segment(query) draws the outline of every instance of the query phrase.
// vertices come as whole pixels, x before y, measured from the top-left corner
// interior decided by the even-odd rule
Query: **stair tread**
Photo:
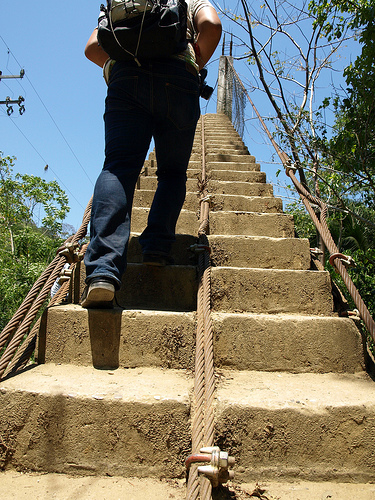
[[[1,382],[0,393],[4,394],[9,391],[25,392],[63,396],[80,399],[85,398],[96,400],[115,401],[124,403],[135,402],[150,405],[156,405],[171,400],[184,405],[189,405],[189,393],[192,387],[192,380],[186,371],[145,367],[124,369],[98,369],[88,366],[82,366],[47,363],[34,366],[14,377]]]
[[[323,410],[335,407],[365,407],[375,410],[375,385],[366,372],[348,374],[324,373],[326,374],[306,373],[293,374],[286,372],[240,371],[222,370],[222,379],[217,388],[217,396],[218,406],[249,406],[266,410],[284,410],[289,409],[311,413],[319,413]]]
[[[31,490],[34,497],[40,500],[49,500],[53,498],[60,500],[69,500],[74,497],[82,500],[124,498],[135,500],[164,500],[168,498],[178,500],[186,500],[186,487],[184,479],[172,481],[149,478],[96,476],[88,476],[84,477],[61,474],[20,473],[14,470],[0,472],[0,477],[4,498],[11,500],[18,500],[29,497]],[[237,485],[235,490],[238,495],[242,493],[250,495],[256,491],[258,496],[263,489],[268,499],[292,500],[315,500],[322,498],[328,498],[332,500],[373,500],[375,496],[375,483],[351,483],[297,481],[291,482],[262,479],[261,481],[244,483]],[[229,484],[229,491],[233,491],[233,487]]]
[[[304,373],[272,372],[220,369],[220,380],[217,386],[216,397],[218,409],[235,406],[260,408],[264,410],[294,410],[309,413],[320,413],[325,409],[340,407],[363,407],[363,411],[375,409],[375,385],[366,372],[352,374],[322,373]],[[0,390],[2,394],[12,391],[44,395],[63,396],[80,399],[85,398],[110,402],[115,401],[124,403],[135,402],[148,405],[156,405],[171,401],[190,406],[189,395],[193,382],[191,375],[187,371],[144,367],[140,368],[109,370],[87,367],[47,363],[43,365],[36,365],[15,377],[2,381]]]
[[[0,472],[0,478],[3,496],[9,500],[17,500],[29,498],[31,490],[34,498],[41,500],[50,500],[51,498],[59,500],[68,500],[75,498],[81,500],[89,500],[98,499],[102,500],[111,499],[144,500],[162,500],[169,499],[186,500],[186,489],[184,480],[164,480],[152,478],[140,478],[132,477],[126,478],[119,476],[112,477],[106,476],[89,476],[83,477],[64,474],[56,474],[20,473],[13,470],[5,472]]]

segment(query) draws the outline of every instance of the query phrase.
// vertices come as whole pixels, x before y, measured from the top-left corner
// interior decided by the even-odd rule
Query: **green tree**
[[[234,60],[247,59],[247,73],[242,79],[252,94],[252,99],[257,105],[277,142],[296,166],[301,181],[309,191],[321,198],[329,207],[328,223],[339,247],[343,252],[352,254],[358,261],[358,268],[350,272],[367,278],[360,280],[366,289],[360,291],[366,296],[373,296],[375,279],[370,272],[375,230],[374,145],[375,136],[373,123],[375,90],[374,67],[374,0],[312,0],[290,1],[284,0],[266,1],[259,4],[245,0],[235,3],[223,0],[219,11],[237,25],[233,51]],[[339,55],[345,54],[347,42],[357,39],[363,51],[354,62],[345,69],[346,89],[335,83],[335,76],[343,74]],[[309,237],[312,246],[317,246],[316,233],[302,205],[297,203],[288,209],[296,216],[298,234]],[[326,87],[330,81],[331,94],[327,95],[320,87]]]
[[[366,205],[375,209],[375,67],[375,3],[371,0],[355,0],[348,2],[341,0],[313,0],[310,4],[310,10],[316,17],[315,25],[319,25],[329,40],[336,40],[341,38],[345,29],[350,29],[358,38],[361,48],[361,53],[344,71],[347,86],[345,93],[337,94],[334,99],[334,104],[336,116],[332,137],[317,143],[327,161],[336,169],[345,172],[357,195]]]
[[[49,262],[53,259],[57,250],[63,241],[61,237],[62,223],[69,209],[67,196],[55,181],[47,182],[41,178],[25,174],[13,174],[14,158],[3,156],[0,152],[0,303],[0,331],[5,326],[33,284]],[[42,214],[39,222],[39,213]]]

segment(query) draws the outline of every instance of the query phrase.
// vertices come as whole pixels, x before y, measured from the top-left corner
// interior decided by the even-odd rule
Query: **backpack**
[[[101,5],[101,14],[98,21],[98,43],[111,58],[117,60],[135,60],[140,66],[139,59],[150,59],[170,56],[184,51],[187,46],[186,34],[187,26],[187,5],[186,0],[107,0],[107,6]]]

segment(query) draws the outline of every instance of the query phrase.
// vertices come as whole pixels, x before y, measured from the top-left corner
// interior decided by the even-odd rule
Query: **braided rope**
[[[320,199],[314,196],[299,182],[294,173],[294,169],[291,165],[291,161],[287,154],[280,149],[259,113],[255,105],[251,99],[238,75],[234,69],[232,62],[228,59],[232,67],[233,71],[256,114],[265,132],[270,140],[286,171],[286,173],[291,179],[318,231],[326,247],[331,255],[340,253],[333,239],[327,224],[326,219],[328,208],[326,204]],[[350,294],[373,341],[375,342],[375,322],[346,269],[339,258],[337,256],[333,261],[334,265],[341,276],[347,289]],[[318,218],[309,202],[319,206],[321,210],[320,219]]]
[[[192,454],[199,453],[201,447],[214,445],[214,415],[213,406],[215,387],[213,356],[213,332],[211,316],[211,268],[207,235],[209,228],[209,203],[207,199],[207,182],[205,156],[204,116],[201,120],[202,134],[202,179],[200,183],[201,193],[201,205],[199,234],[199,244],[205,249],[199,256],[198,268],[199,272],[199,284],[197,300],[197,324],[195,370],[194,399],[194,412],[192,426]],[[197,465],[193,465],[189,472],[187,495],[187,500],[210,500],[212,493],[212,486],[209,479],[198,476]]]
[[[324,243],[331,255],[338,254],[339,250],[334,241],[327,225],[326,218],[328,211],[327,205],[321,200],[310,194],[298,180],[291,168],[287,169],[287,174],[291,179],[303,202],[322,238]],[[339,257],[333,259],[334,265],[341,276],[349,292],[372,339],[375,341],[375,322],[352,280],[344,265],[341,261]],[[319,220],[311,205],[310,202],[319,206],[321,211]]]
[[[39,318],[24,341],[11,361],[4,372],[3,376],[4,378],[22,368],[27,364],[31,356],[35,349],[36,345],[36,341],[40,326],[41,318]],[[50,307],[56,304],[68,293],[69,287],[69,281],[64,283],[51,300],[48,307]]]
[[[38,279],[13,317],[0,334],[0,349],[7,345],[0,359],[0,380],[5,375],[10,373],[15,367],[25,363],[26,352],[28,356],[26,363],[32,354],[31,345],[35,345],[35,340],[38,332],[39,322],[38,320],[30,332],[29,329],[48,298],[52,285],[58,277],[63,267],[67,260],[65,256],[57,255]],[[81,225],[75,235],[68,238],[64,243],[64,247],[73,246],[79,242],[86,234],[91,212],[92,198],[86,207]],[[25,341],[27,342],[25,346],[15,358],[13,359],[19,347]],[[56,301],[61,295],[61,288],[60,292],[57,296]],[[51,304],[56,303],[51,300]]]

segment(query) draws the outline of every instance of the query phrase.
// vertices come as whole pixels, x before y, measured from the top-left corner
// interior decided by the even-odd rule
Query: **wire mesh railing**
[[[302,201],[330,255],[330,262],[336,269],[339,273],[348,291],[373,342],[375,341],[375,322],[349,274],[345,266],[348,259],[340,253],[338,248],[334,241],[327,224],[327,216],[328,210],[327,205],[324,201],[310,193],[297,178],[295,174],[297,169],[289,157],[279,146],[268,129],[258,110],[249,95],[239,76],[235,70],[233,64],[232,59],[228,57],[228,64],[235,79],[242,90],[243,95],[247,98],[258,118],[264,131],[272,144],[282,163],[288,176],[292,181],[294,186]],[[320,213],[318,218],[316,212],[316,207],[318,207]]]

